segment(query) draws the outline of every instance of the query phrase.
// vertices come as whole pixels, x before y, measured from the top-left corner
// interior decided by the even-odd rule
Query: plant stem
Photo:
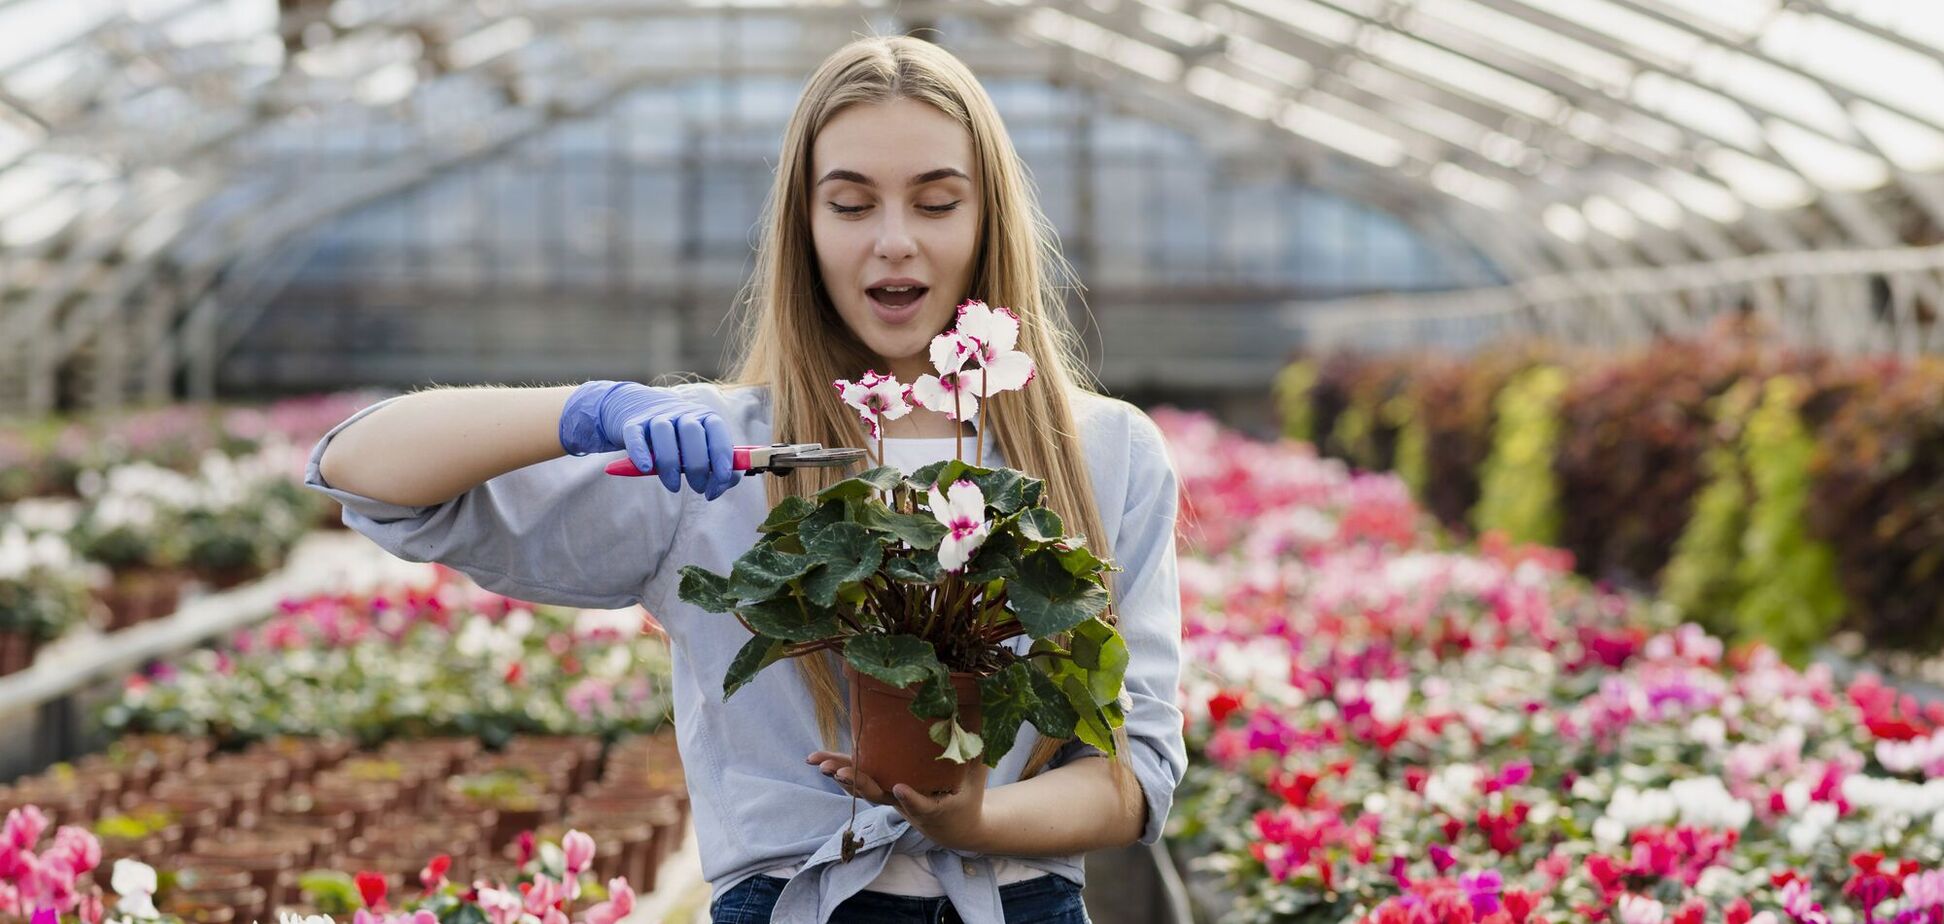
[[[979,406],[977,465],[983,469],[983,451],[985,442],[986,424],[985,424],[987,404],[989,403],[989,390],[988,385],[989,373],[984,371],[983,362],[983,351],[980,355],[982,369],[980,401]]]

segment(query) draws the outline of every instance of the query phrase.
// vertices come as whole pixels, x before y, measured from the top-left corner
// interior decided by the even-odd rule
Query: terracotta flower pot
[[[857,769],[887,792],[901,782],[920,792],[933,795],[957,791],[972,768],[972,762],[960,763],[943,758],[944,748],[930,738],[931,721],[911,714],[909,706],[917,693],[917,685],[900,690],[844,665],[849,685],[852,729]],[[960,726],[976,734],[983,725],[977,675],[955,671],[950,676],[957,694]]]

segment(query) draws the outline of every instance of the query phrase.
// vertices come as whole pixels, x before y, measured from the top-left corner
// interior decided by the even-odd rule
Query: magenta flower
[[[1502,875],[1496,870],[1466,873],[1460,876],[1460,885],[1466,892],[1474,913],[1481,918],[1497,911],[1500,906],[1500,895],[1503,885]]]

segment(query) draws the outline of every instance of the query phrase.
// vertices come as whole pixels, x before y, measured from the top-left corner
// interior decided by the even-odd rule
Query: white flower
[[[1829,828],[1833,827],[1837,819],[1838,809],[1833,803],[1819,802],[1807,807],[1794,822],[1787,827],[1786,836],[1792,849],[1799,854],[1808,854],[1823,840]]]
[[[1466,816],[1482,775],[1478,767],[1467,763],[1459,763],[1446,766],[1433,773],[1426,782],[1424,793],[1427,801],[1434,806],[1460,817]]]
[[[1734,798],[1718,777],[1708,776],[1675,781],[1668,788],[1669,794],[1679,808],[1679,817],[1684,824],[1704,826],[1724,830],[1741,830],[1753,816],[1753,806],[1745,801]]]
[[[978,486],[969,480],[960,479],[951,486],[948,494],[941,493],[935,486],[930,489],[928,497],[929,507],[934,517],[949,530],[939,546],[938,557],[942,569],[953,572],[961,571],[973,553],[983,542],[990,530],[990,523],[984,519],[985,500]]]
[[[279,924],[336,924],[331,917],[324,915],[301,915],[289,912],[281,912],[279,918]]]
[[[959,306],[956,331],[972,341],[972,360],[980,368],[970,375],[978,378],[971,384],[971,393],[989,395],[1003,391],[1024,388],[1036,374],[1034,363],[1028,355],[1016,349],[1021,322],[1015,312],[1003,307],[995,309],[977,299]]]
[[[149,919],[158,918],[159,914],[153,904],[152,897],[157,888],[157,876],[154,868],[135,860],[124,858],[116,861],[111,878],[111,887],[118,897],[117,909],[134,918]]]
[[[1664,919],[1664,906],[1658,901],[1642,896],[1627,894],[1621,896],[1618,903],[1619,915],[1622,924],[1660,924]]]
[[[869,427],[873,440],[880,437],[880,420],[897,420],[911,412],[912,406],[909,402],[912,389],[899,382],[894,376],[881,375],[874,370],[868,370],[865,376],[857,382],[840,379],[832,383],[845,403],[854,409]]]
[[[977,370],[965,370],[965,365],[975,347],[974,341],[954,331],[948,331],[932,339],[930,351],[933,363],[939,375],[922,375],[910,387],[911,399],[921,406],[957,421],[977,416],[978,391],[970,386],[977,384]]]

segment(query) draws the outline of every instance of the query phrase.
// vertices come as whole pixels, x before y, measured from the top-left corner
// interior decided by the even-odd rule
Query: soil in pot
[[[888,793],[900,782],[932,797],[958,791],[972,767],[972,762],[959,763],[943,757],[944,748],[929,737],[932,721],[912,714],[909,707],[917,692],[917,684],[900,690],[844,665],[848,682],[856,767]],[[983,727],[977,675],[965,672],[952,672],[951,677],[958,699],[960,725],[975,735]]]

